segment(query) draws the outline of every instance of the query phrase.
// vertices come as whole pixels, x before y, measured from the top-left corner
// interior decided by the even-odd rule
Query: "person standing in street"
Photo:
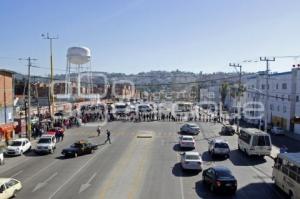
[[[105,141],[105,145],[108,141],[111,145],[111,143],[110,134],[111,136],[111,134],[109,130],[106,130],[107,137]]]
[[[97,129],[98,136],[100,136],[101,132],[101,127],[99,125]]]

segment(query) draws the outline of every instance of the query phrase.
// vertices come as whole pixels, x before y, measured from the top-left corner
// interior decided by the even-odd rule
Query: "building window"
[[[287,89],[287,83],[283,83],[282,85],[282,89]]]
[[[284,97],[286,96],[282,95],[281,99],[283,100],[281,101],[284,101]]]
[[[278,95],[276,93],[276,100],[278,100]]]
[[[276,84],[276,89],[278,89],[278,84]]]
[[[296,102],[299,102],[299,96],[297,94],[296,98]]]
[[[262,91],[263,90],[265,89],[265,85],[263,83],[261,86]]]
[[[289,94],[288,97],[288,101],[292,100],[290,99],[291,97]]]
[[[277,111],[280,112],[280,106],[278,104],[277,109]]]
[[[286,111],[286,106],[284,104],[283,109],[283,113],[286,113],[287,109]]]
[[[270,110],[272,111],[274,108],[273,104],[270,104]]]

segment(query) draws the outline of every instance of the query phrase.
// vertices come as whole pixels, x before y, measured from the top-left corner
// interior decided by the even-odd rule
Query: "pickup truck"
[[[94,150],[97,150],[98,146],[87,141],[78,141],[73,144],[68,148],[63,149],[61,153],[66,157],[77,157],[79,155],[90,154],[94,152]]]

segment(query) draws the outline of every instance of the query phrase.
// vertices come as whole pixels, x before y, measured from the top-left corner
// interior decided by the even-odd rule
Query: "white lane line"
[[[74,173],[73,174],[70,178],[66,181],[54,192],[52,194],[49,198],[50,199],[54,197],[61,189],[75,177],[80,171],[88,165],[91,161],[97,157],[99,156],[96,155],[94,156],[88,160],[85,164]],[[102,149],[102,150],[108,146],[109,145],[105,145]]]
[[[24,183],[38,175],[42,172],[47,169],[53,165],[57,162],[59,161],[57,160],[53,161],[52,163],[45,167],[41,169],[33,175],[28,178],[22,182],[24,182]]]
[[[90,186],[91,186],[91,181],[96,177],[97,173],[95,172],[86,183],[81,185],[78,193],[80,194],[80,193],[84,191]]]
[[[179,176],[180,187],[181,193],[181,199],[185,199],[184,194],[183,183],[182,176]],[[180,159],[177,153],[177,161],[180,162]]]
[[[22,170],[19,171],[10,177],[11,178],[13,178],[18,175],[22,173],[24,171]]]
[[[47,185],[47,183],[51,180],[57,175],[59,174],[57,172],[53,174],[49,177],[43,182],[38,183],[32,191],[33,192],[37,191],[37,190],[42,188]]]

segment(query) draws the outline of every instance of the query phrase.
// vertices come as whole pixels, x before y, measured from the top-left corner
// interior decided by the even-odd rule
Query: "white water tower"
[[[81,86],[81,72],[83,72],[84,71],[88,73],[88,83],[87,81],[89,92],[91,92],[92,85],[91,68],[91,52],[89,48],[85,47],[69,47],[67,51],[67,60],[66,79],[66,84],[67,88],[66,90],[66,94],[71,94],[72,96],[72,87],[67,82],[72,82],[71,79],[71,73],[77,73],[77,96],[79,96],[81,92],[80,90]],[[73,72],[72,69],[76,69]]]

